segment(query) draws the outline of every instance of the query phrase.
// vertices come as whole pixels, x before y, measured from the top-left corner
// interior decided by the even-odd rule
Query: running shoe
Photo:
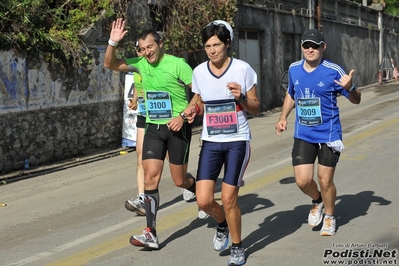
[[[321,223],[323,216],[322,217],[323,207],[323,202],[322,202],[318,204],[317,203],[313,203],[312,208],[309,213],[308,218],[308,224],[313,227],[318,225]]]
[[[217,251],[221,251],[225,250],[228,244],[229,240],[229,233],[227,225],[225,228],[221,228],[217,227],[216,232],[213,239],[214,250]]]
[[[145,204],[141,199],[139,199],[139,203],[136,207],[136,214],[140,216],[144,216],[146,215]]]
[[[129,200],[125,201],[125,208],[130,211],[132,212],[136,212],[138,216],[139,215],[144,216],[146,215],[144,202],[141,200],[139,196],[135,197],[137,198],[133,198]]]
[[[143,234],[141,235],[133,235],[130,239],[130,243],[135,246],[141,247],[145,247],[153,249],[158,249],[159,247],[158,238],[152,234],[150,228],[145,228],[147,229],[143,230]]]
[[[325,217],[323,223],[322,230],[321,228],[320,235],[323,236],[331,236],[335,235],[336,229],[336,221],[334,217]]]
[[[195,193],[183,188],[182,191],[183,199],[188,202],[193,200],[194,198],[195,200],[196,195],[195,197]]]
[[[230,249],[231,253],[229,262],[228,263],[229,266],[231,266],[244,265],[246,262],[246,257],[244,247],[240,246],[232,246]]]
[[[198,206],[198,218],[201,219],[206,219],[210,216],[200,208]]]

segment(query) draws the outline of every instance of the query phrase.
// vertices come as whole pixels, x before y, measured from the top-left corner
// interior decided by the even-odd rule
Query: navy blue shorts
[[[324,143],[309,143],[305,141],[300,139],[294,138],[294,143],[292,151],[292,162],[293,166],[305,164],[314,164],[316,157],[318,158],[318,163],[321,165],[331,167],[335,167],[338,162],[340,156],[340,152],[333,152],[333,150]]]
[[[250,146],[249,141],[218,142],[217,142],[203,141],[200,153],[196,181],[205,180],[212,180],[216,181],[220,173],[223,166],[224,166],[224,171],[223,182],[235,186],[240,186],[247,166],[250,158]]]
[[[182,165],[188,162],[189,153],[190,149],[191,135],[191,125],[185,122],[181,130],[177,132],[170,131],[167,125],[162,125],[146,123],[146,127],[144,137],[142,156],[143,161],[147,159],[153,159],[164,160],[167,151],[169,155],[169,162],[176,165]]]

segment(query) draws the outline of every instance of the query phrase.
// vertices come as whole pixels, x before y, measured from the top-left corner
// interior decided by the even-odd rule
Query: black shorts
[[[316,157],[318,158],[318,163],[321,165],[331,167],[335,167],[338,162],[340,156],[340,152],[333,152],[333,150],[324,143],[309,143],[300,139],[294,138],[294,143],[292,151],[292,162],[293,166],[305,164],[314,164]]]
[[[142,158],[143,161],[147,159],[153,159],[164,160],[167,151],[169,155],[169,162],[176,165],[182,165],[188,162],[189,153],[190,149],[191,135],[192,135],[191,129],[191,125],[185,122],[181,130],[177,132],[170,131],[167,125],[150,124],[149,122],[146,126],[143,145]]]
[[[146,117],[142,116],[143,115],[139,115],[137,116],[136,127],[139,128],[145,128],[145,125]]]

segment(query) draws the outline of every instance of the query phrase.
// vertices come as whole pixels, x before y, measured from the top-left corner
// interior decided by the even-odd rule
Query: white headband
[[[229,30],[230,34],[230,40],[232,43],[234,35],[232,27],[225,21],[221,20],[216,20],[212,22],[207,25],[208,26],[212,25],[213,24],[222,24]]]

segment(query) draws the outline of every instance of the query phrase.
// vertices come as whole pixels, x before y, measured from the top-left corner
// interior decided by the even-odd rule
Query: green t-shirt
[[[171,55],[165,54],[164,56],[158,64],[154,65],[149,64],[145,58],[136,58],[126,59],[127,64],[132,66],[138,68],[142,79],[142,84],[144,91],[146,107],[146,122],[156,124],[165,124],[171,119],[170,114],[173,118],[177,116],[188,106],[188,101],[186,95],[186,89],[184,85],[192,84],[192,68],[187,64],[183,58],[176,57]]]

